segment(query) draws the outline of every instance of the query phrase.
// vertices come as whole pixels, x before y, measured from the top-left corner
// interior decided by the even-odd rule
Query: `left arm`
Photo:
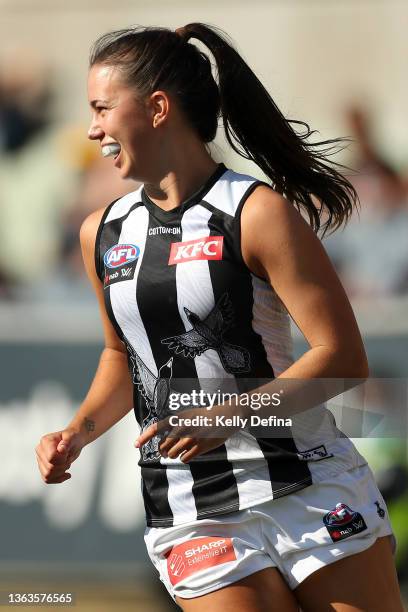
[[[241,220],[242,239],[241,244],[243,257],[250,270],[269,281],[310,345],[310,349],[279,376],[287,378],[362,378],[368,377],[368,363],[362,339],[349,301],[338,277],[320,241],[308,224],[292,204],[268,187],[260,186],[252,194],[243,208]]]

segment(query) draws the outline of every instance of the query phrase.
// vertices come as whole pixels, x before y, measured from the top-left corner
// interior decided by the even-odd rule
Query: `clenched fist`
[[[46,484],[52,484],[61,483],[70,478],[71,474],[67,472],[74,460],[77,459],[82,449],[86,445],[83,435],[70,428],[61,431],[47,434],[41,437],[40,442],[35,449],[39,468],[42,478]]]

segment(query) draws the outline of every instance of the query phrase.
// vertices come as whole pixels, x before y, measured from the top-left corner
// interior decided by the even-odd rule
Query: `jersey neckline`
[[[184,213],[185,210],[191,206],[201,201],[223,174],[228,170],[223,163],[219,163],[217,168],[214,173],[210,176],[200,188],[179,205],[169,210],[164,210],[153,202],[146,193],[144,186],[142,187],[141,198],[143,203],[148,210],[156,217],[163,221],[173,219]]]

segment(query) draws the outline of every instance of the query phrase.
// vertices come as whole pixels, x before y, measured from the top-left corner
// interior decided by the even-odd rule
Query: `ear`
[[[160,90],[153,92],[150,97],[150,102],[152,117],[152,124],[153,128],[156,128],[164,123],[167,119],[169,114],[170,108],[170,100],[168,94],[165,92]]]

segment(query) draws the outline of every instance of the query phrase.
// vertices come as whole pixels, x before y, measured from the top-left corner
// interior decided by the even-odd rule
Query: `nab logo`
[[[107,267],[112,268],[117,268],[124,265],[134,261],[138,258],[140,254],[140,250],[138,246],[130,244],[117,244],[107,251],[104,256],[104,262]]]
[[[324,515],[323,520],[333,542],[336,542],[361,532],[367,529],[364,519],[360,513],[351,509],[346,503],[338,503],[335,508]]]
[[[189,241],[172,243],[169,258],[168,265],[172,265],[197,260],[222,260],[223,242],[223,236],[209,236],[207,237],[201,238]]]

